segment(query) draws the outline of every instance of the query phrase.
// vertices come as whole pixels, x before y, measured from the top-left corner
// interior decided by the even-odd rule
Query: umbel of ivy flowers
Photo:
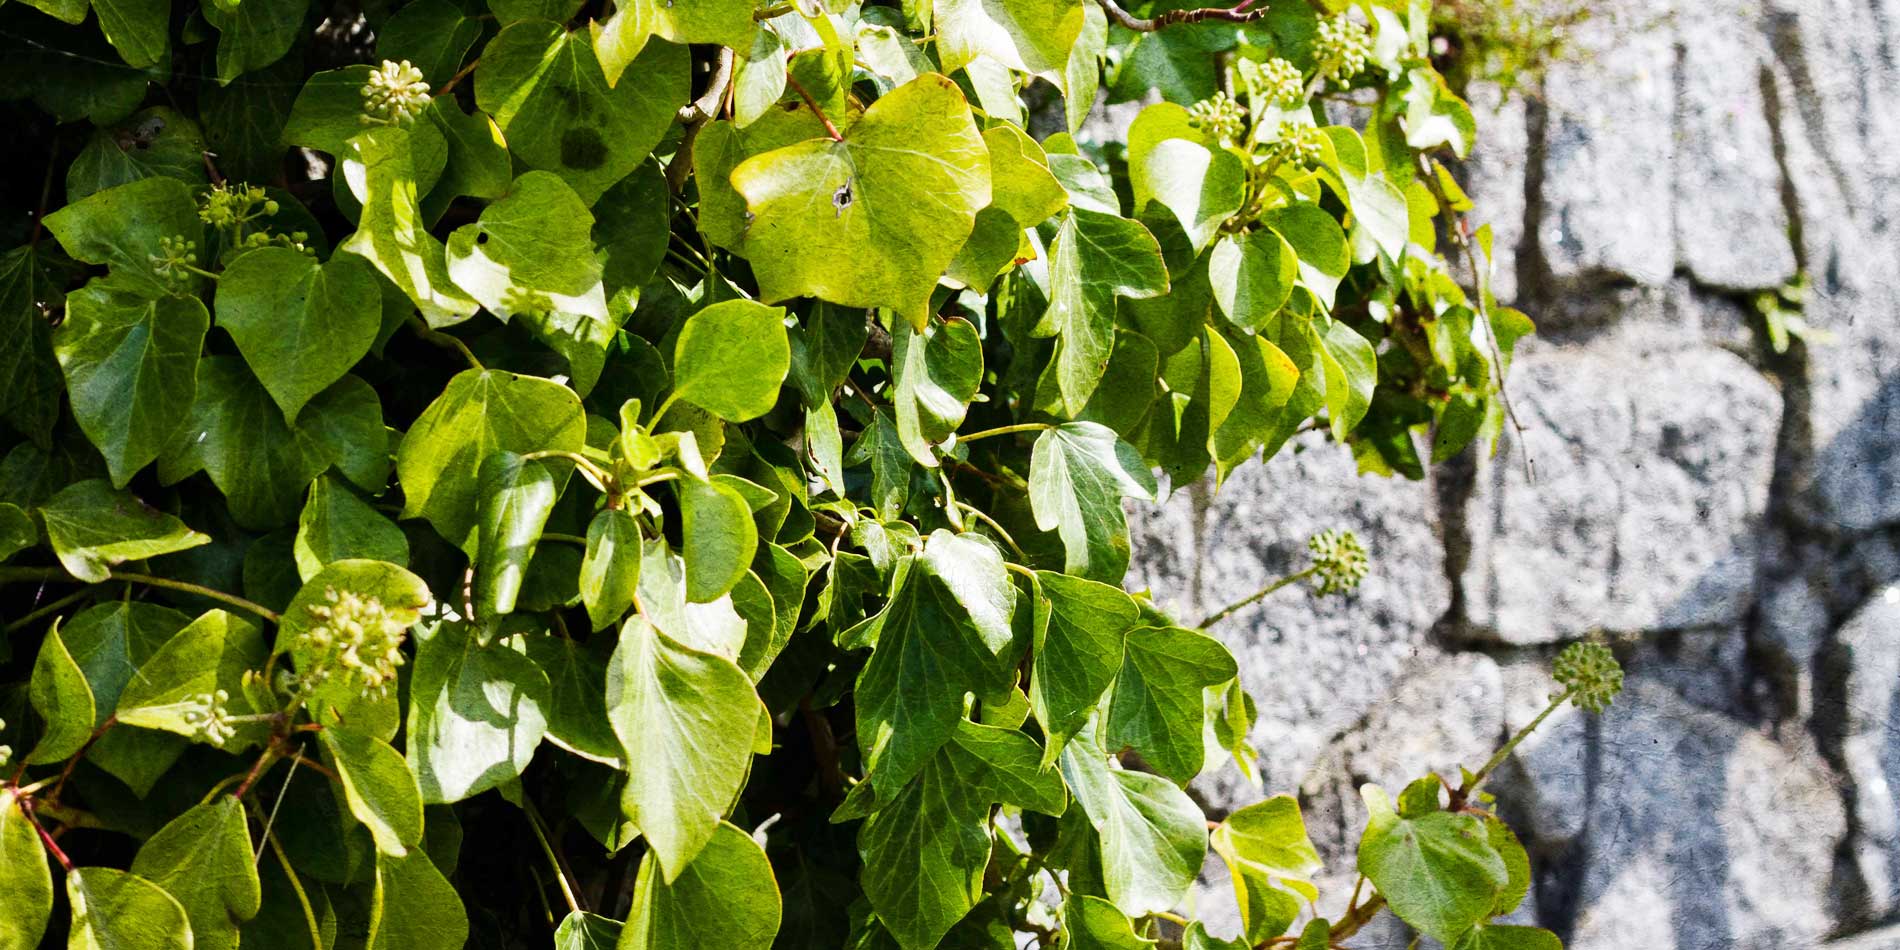
[[[457,949],[465,944],[581,948],[1282,947],[1338,947],[1387,911],[1454,950],[1554,946],[1550,933],[1498,923],[1523,900],[1528,862],[1483,786],[1521,736],[1471,772],[1368,790],[1353,893],[1320,893],[1321,864],[1293,798],[1272,794],[1212,824],[1184,789],[1197,775],[1230,768],[1256,784],[1255,705],[1215,627],[1254,611],[1308,610],[1315,596],[1357,596],[1377,557],[1344,526],[1315,535],[1295,572],[1194,624],[1124,586],[1134,550],[1124,506],[1287,450],[1349,452],[1367,477],[1415,477],[1458,452],[1491,450],[1509,418],[1508,360],[1531,321],[1490,294],[1489,237],[1458,183],[1475,131],[1469,109],[1433,66],[1429,4],[1260,2],[1224,9],[1126,9],[1111,0],[787,3],[631,0],[579,7],[403,0],[344,15],[297,0],[99,6],[0,5],[0,94],[20,115],[17,154],[46,157],[44,201],[0,224],[0,622],[0,947]],[[1608,648],[1578,644],[1558,659],[1553,700],[1601,713],[1622,682]],[[1229,866],[1241,931],[1214,932],[1183,914],[1210,848]],[[1109,150],[1076,135],[1103,91],[1118,101],[1159,94]]]

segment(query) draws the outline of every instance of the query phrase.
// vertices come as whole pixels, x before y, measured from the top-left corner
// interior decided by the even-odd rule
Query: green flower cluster
[[[229,697],[227,690],[219,689],[213,693],[197,694],[187,701],[191,707],[181,714],[184,721],[196,730],[196,737],[216,747],[221,747],[235,735],[235,727],[227,708]]]
[[[306,609],[314,623],[301,635],[301,646],[311,655],[307,670],[301,675],[299,687],[306,692],[334,678],[341,678],[363,695],[381,696],[387,692],[404,660],[400,650],[406,630],[418,619],[415,610],[389,608],[378,598],[332,588],[325,591],[325,603],[310,605]]]
[[[1316,164],[1323,158],[1325,141],[1324,133],[1314,126],[1282,121],[1277,130],[1277,144],[1287,153],[1284,160],[1296,166],[1305,167]]]
[[[162,280],[173,285],[182,285],[188,282],[197,264],[197,243],[177,236],[160,237],[158,253],[147,256],[155,274]]]
[[[248,184],[233,185],[220,182],[200,197],[198,215],[201,221],[214,227],[231,228],[252,220],[260,215],[275,215],[279,209],[278,203],[268,197],[263,188]]]
[[[1276,57],[1263,64],[1256,65],[1246,60],[1241,61],[1251,68],[1245,70],[1251,91],[1265,101],[1283,104],[1296,104],[1305,97],[1305,83],[1301,72],[1291,61]]]
[[[1245,130],[1245,109],[1223,90],[1209,98],[1196,103],[1189,110],[1189,122],[1195,128],[1224,141],[1234,141],[1240,139]]]
[[[1568,694],[1573,704],[1590,712],[1602,713],[1623,689],[1624,673],[1609,647],[1600,643],[1573,643],[1562,652],[1553,664],[1552,675],[1565,690],[1557,696]]]
[[[1324,66],[1326,77],[1337,84],[1345,84],[1364,71],[1373,41],[1364,26],[1342,14],[1320,22],[1316,42],[1316,55]]]
[[[1316,592],[1323,596],[1351,592],[1368,573],[1368,560],[1364,549],[1353,532],[1329,528],[1309,538],[1308,546],[1312,557]]]
[[[11,747],[0,743],[0,767],[7,765],[10,761],[12,753]],[[6,725],[5,720],[0,718],[0,730],[4,730]]]
[[[386,60],[374,70],[361,90],[365,113],[362,118],[364,125],[408,125],[431,102],[431,90],[421,70],[406,60],[398,62]]]

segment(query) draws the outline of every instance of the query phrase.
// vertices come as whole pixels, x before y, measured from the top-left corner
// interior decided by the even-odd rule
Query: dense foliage
[[[1452,781],[1428,776],[1393,795],[1368,785],[1359,887],[1338,921],[1313,915],[1320,858],[1286,795],[1208,822],[1183,786],[1210,768],[1253,772],[1252,707],[1223,644],[1121,587],[1131,556],[1124,502],[1280,451],[1297,432],[1321,429],[1368,472],[1418,478],[1432,461],[1496,440],[1509,412],[1499,381],[1529,320],[1490,299],[1488,244],[1449,168],[1474,136],[1472,115],[1435,68],[1427,3],[1253,0],[1229,10],[1123,9],[1105,0],[793,0],[411,0],[16,0],[0,8],[0,92],[13,139],[0,239],[0,418],[11,431],[0,467],[0,717],[0,950],[58,943],[85,948],[641,948],[1142,946],[1323,948],[1346,940],[1385,906],[1422,934],[1461,950],[1552,947],[1549,933],[1493,923],[1523,900],[1529,864],[1479,787],[1503,756]],[[1245,933],[1229,942],[1176,915],[1211,846],[1229,865]],[[1600,710],[1621,679],[1603,647],[1567,653],[1552,700]],[[1315,593],[1348,592],[1368,567],[1356,540],[1330,531],[1312,542]],[[1112,100],[1159,94],[1117,144],[1077,134],[1104,89]],[[1467,293],[1436,249],[1443,240],[1473,280]]]

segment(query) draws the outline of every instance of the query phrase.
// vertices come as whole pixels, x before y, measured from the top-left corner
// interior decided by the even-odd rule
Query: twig
[[[89,588],[82,588],[70,594],[36,609],[22,617],[5,625],[0,631],[10,634],[47,615],[64,608],[79,600],[91,595]]]
[[[59,136],[54,134],[38,206],[34,221],[34,225],[29,242],[29,249],[35,249],[43,231],[43,223],[51,196],[58,156]]]
[[[247,610],[273,623],[281,622],[279,614],[249,600],[197,584],[130,572],[110,571],[107,580],[137,583],[194,594]],[[50,568],[14,567],[0,569],[0,584],[19,581],[66,581],[76,583],[87,583],[71,577],[60,569]]]
[[[807,104],[822,122],[832,140],[842,142],[842,136],[838,129],[825,114],[811,95],[788,71],[786,81]]]
[[[1231,8],[1215,7],[1166,11],[1151,19],[1136,17],[1124,10],[1113,0],[1096,0],[1107,15],[1118,24],[1132,32],[1154,32],[1172,25],[1194,23],[1211,20],[1233,23],[1245,23],[1264,18],[1270,11],[1266,9],[1249,10],[1254,0],[1245,0]]]
[[[965,435],[960,435],[957,440],[961,443],[966,443],[1003,435],[1025,432],[1046,430],[1054,427],[1046,423],[1030,422],[997,427]]]
[[[96,727],[77,752],[67,760],[48,798],[53,804],[59,801],[65,785],[78,764],[100,737],[118,722],[115,714],[109,716]]]
[[[480,371],[486,369],[483,365],[459,338],[430,327],[417,314],[411,314],[411,325],[419,337],[428,342],[439,347],[457,350],[467,361],[473,369]]]
[[[59,846],[53,836],[48,833],[36,818],[36,807],[31,797],[23,797],[18,800],[22,813],[39,835],[45,847],[68,873],[75,871],[75,865]]]
[[[312,942],[313,950],[321,950],[324,946],[316,913],[298,876],[275,833],[266,824],[263,836],[276,857],[298,900],[302,909]],[[261,816],[255,814],[260,810],[253,801],[251,808],[253,815],[261,820]]]
[[[482,60],[478,57],[466,65],[453,76],[436,92],[437,96],[447,95],[464,79],[474,71]]]
[[[524,792],[522,796],[522,807],[536,838],[555,873],[565,900],[571,912],[581,912],[581,909],[569,880],[569,873],[550,841],[548,832],[542,819],[532,801]]]
[[[1282,588],[1311,576],[1318,570],[1316,565],[1275,580],[1259,590],[1203,619],[1198,626],[1205,629]]]
[[[722,48],[709,84],[701,96],[678,110],[676,118],[685,126],[682,136],[672,160],[666,168],[666,179],[671,192],[676,193],[682,190],[693,169],[693,148],[698,134],[716,113],[729,85],[734,72],[735,54],[731,48]]]

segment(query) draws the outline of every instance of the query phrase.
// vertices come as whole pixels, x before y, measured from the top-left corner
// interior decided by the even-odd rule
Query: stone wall
[[[1458,459],[1421,484],[1357,476],[1347,454],[1314,436],[1221,486],[1189,485],[1138,519],[1136,587],[1151,586],[1181,617],[1198,618],[1304,563],[1303,540],[1325,526],[1354,528],[1372,551],[1373,572],[1355,598],[1319,600],[1289,589],[1215,629],[1235,651],[1262,715],[1252,738],[1262,753],[1264,791],[1226,771],[1200,780],[1194,791],[1217,814],[1275,792],[1297,790],[1337,880],[1350,888],[1353,844],[1364,817],[1353,788],[1479,762],[1545,701],[1548,661],[1565,642],[1607,634],[1629,672],[1628,692],[1600,719],[1565,709],[1517,753],[1493,786],[1536,859],[1535,892],[1519,916],[1555,930],[1576,950],[1900,948],[1900,490],[1900,0],[1622,0],[1598,5],[1538,87],[1507,98],[1476,90],[1484,147],[1465,170],[1480,213],[1498,232],[1501,295],[1538,319],[1540,336],[1523,344],[1509,386],[1524,432],[1509,434],[1496,457]],[[1776,355],[1764,342],[1750,300],[1802,273],[1809,279],[1806,321],[1828,336]],[[1233,917],[1218,862],[1210,863],[1205,915]],[[1389,925],[1360,945],[1402,947],[1410,936]]]

